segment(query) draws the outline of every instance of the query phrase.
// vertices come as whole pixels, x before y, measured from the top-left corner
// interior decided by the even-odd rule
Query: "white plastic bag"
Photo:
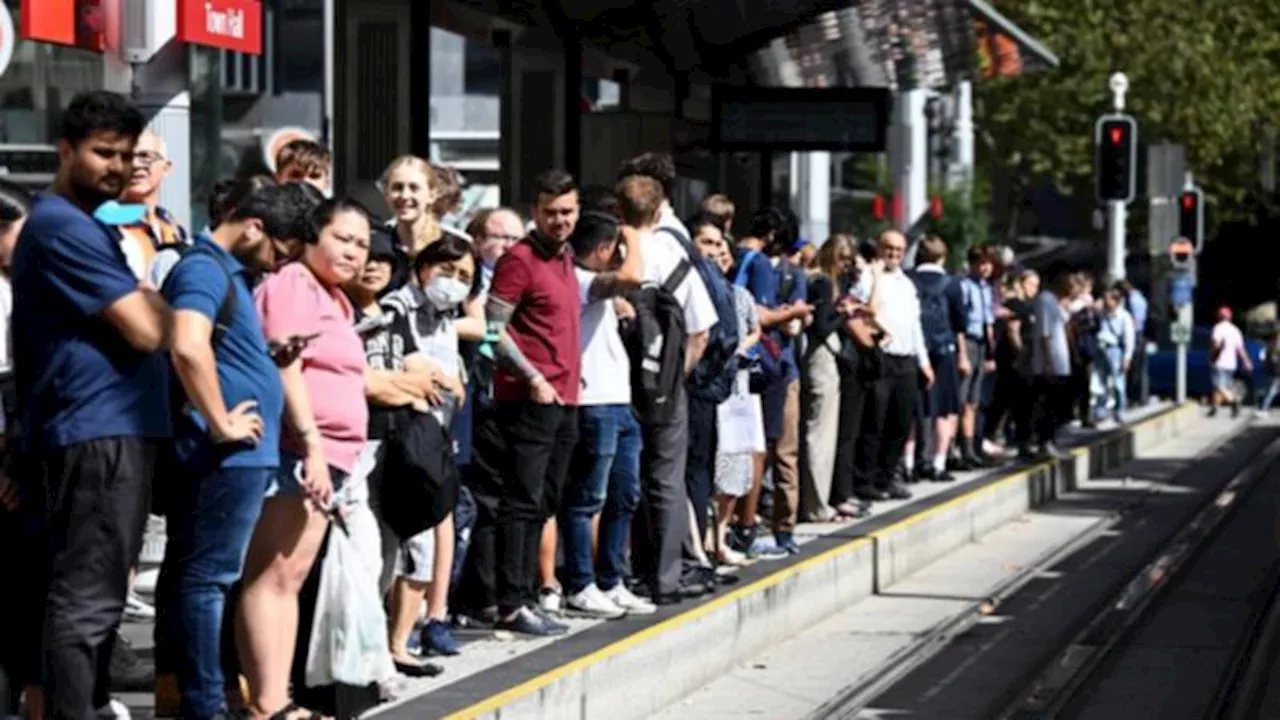
[[[749,373],[741,372],[735,384],[735,392],[717,407],[717,453],[727,455],[732,455],[744,453],[763,452],[765,448],[763,417],[760,396],[749,393]]]
[[[305,672],[305,682],[308,687],[321,687],[339,683],[361,687],[391,679],[395,672],[389,649],[386,617],[376,583],[372,581],[354,544],[340,524],[334,525],[322,567]]]

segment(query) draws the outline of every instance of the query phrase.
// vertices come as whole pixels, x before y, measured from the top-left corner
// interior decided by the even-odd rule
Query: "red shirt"
[[[514,309],[507,330],[516,346],[553,387],[567,405],[576,406],[579,402],[581,383],[580,319],[581,300],[571,248],[565,244],[554,256],[528,237],[510,248],[497,263],[489,291],[490,296],[510,304]],[[525,400],[529,397],[527,383],[512,374],[499,370],[494,377],[494,397],[501,401]]]

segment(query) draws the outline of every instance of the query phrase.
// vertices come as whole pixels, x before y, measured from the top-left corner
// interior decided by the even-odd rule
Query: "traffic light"
[[[1179,235],[1189,240],[1197,254],[1203,250],[1204,220],[1203,193],[1198,187],[1182,191],[1178,199],[1179,227]]]
[[[1095,129],[1096,163],[1096,186],[1098,199],[1102,202],[1114,201],[1131,202],[1136,195],[1137,135],[1137,123],[1130,115],[1113,115],[1100,118]]]

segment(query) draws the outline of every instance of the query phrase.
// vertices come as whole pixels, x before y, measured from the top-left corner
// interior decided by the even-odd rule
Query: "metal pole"
[[[1108,206],[1108,274],[1112,282],[1124,279],[1126,274],[1125,263],[1126,249],[1125,236],[1126,232],[1127,210],[1125,203],[1118,201],[1109,201]]]
[[[1176,353],[1176,400],[1178,404],[1185,403],[1187,396],[1188,343],[1178,342]],[[1188,304],[1178,307],[1178,323],[1185,328],[1193,328],[1193,304]]]
[[[1108,206],[1108,273],[1112,282],[1124,279],[1126,275],[1125,265],[1127,208],[1125,202],[1109,201]],[[1109,79],[1109,88],[1112,92],[1115,113],[1123,113],[1125,106],[1125,97],[1128,87],[1127,77],[1122,73],[1113,73]],[[1130,168],[1131,172],[1136,172],[1136,168]]]

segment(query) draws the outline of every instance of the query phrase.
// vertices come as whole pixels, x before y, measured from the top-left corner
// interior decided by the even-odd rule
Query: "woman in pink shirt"
[[[368,415],[364,394],[365,352],[353,326],[354,310],[341,288],[365,267],[371,231],[368,211],[352,200],[325,200],[312,213],[301,256],[262,283],[254,294],[265,334],[273,347],[302,348],[295,358],[277,358],[284,388],[285,411],[280,470],[270,488],[246,558],[237,628],[237,648],[251,691],[250,718],[292,720],[313,716],[290,702],[289,684],[299,621],[298,593],[316,558],[327,528],[326,511],[353,467],[366,439]]]

